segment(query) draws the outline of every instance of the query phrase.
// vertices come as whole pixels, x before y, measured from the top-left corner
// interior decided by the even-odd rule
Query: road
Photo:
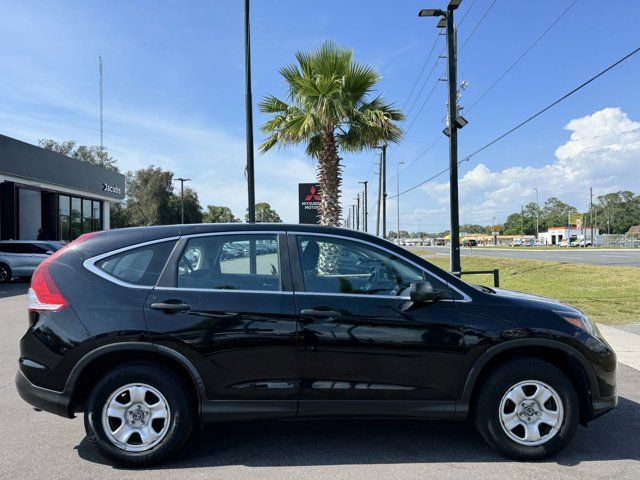
[[[26,285],[0,286],[0,323],[3,327],[0,346],[0,479],[23,480],[128,479],[223,479],[227,480],[288,479],[320,480],[333,479],[464,479],[475,478],[501,480],[515,478],[519,480],[594,479],[639,479],[640,474],[640,371],[621,364],[619,375],[620,404],[618,408],[590,424],[588,428],[579,427],[576,437],[566,450],[553,460],[526,464],[507,460],[493,453],[467,423],[450,422],[346,420],[282,421],[214,425],[195,436],[182,455],[170,464],[155,469],[137,470],[118,469],[108,465],[86,440],[81,418],[70,420],[33,410],[18,397],[13,384],[18,355],[18,340],[26,328]]]
[[[582,263],[604,265],[633,266],[640,267],[640,248],[631,250],[615,249],[600,249],[588,248],[584,249],[572,248],[561,248],[550,250],[531,249],[519,247],[507,248],[475,247],[470,250],[468,247],[461,247],[461,256],[481,256],[507,258],[518,258],[575,263]],[[449,246],[435,246],[433,247],[412,247],[412,250],[421,251],[429,251],[439,255],[449,255]]]

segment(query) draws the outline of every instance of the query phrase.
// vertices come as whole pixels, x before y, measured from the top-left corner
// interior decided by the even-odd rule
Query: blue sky
[[[97,57],[102,54],[105,67],[105,143],[124,171],[156,164],[192,179],[203,204],[230,205],[237,215],[244,214],[244,111],[242,1],[28,1],[1,2],[0,51],[0,133],[34,143],[40,138],[73,139],[86,144],[99,144]],[[640,76],[639,54],[549,112],[461,167],[461,221],[490,224],[495,215],[498,222],[527,202],[536,199],[532,188],[539,188],[541,202],[553,195],[581,207],[592,184],[596,194],[622,187],[640,192],[636,167],[640,153],[640,97],[637,92]],[[292,61],[295,51],[315,48],[327,37],[354,50],[356,60],[373,65],[381,74],[380,93],[408,111],[416,97],[406,98],[437,35],[434,19],[416,17],[419,8],[446,6],[446,2],[390,1],[253,1],[252,19],[253,93],[256,101],[268,93],[285,94],[278,68]],[[639,46],[640,2],[580,0],[502,81],[473,110],[465,114],[470,123],[460,134],[460,156],[477,148],[568,91],[604,67]],[[497,0],[459,55],[459,79],[470,82],[460,104],[469,106],[572,1],[568,0]],[[257,155],[257,199],[273,204],[285,220],[297,221],[296,183],[314,180],[314,165],[298,148]],[[444,73],[445,61],[441,59],[404,125],[414,122],[401,146],[389,148],[389,194],[396,193],[396,161],[412,162],[442,131],[447,83],[435,80]],[[400,198],[403,228],[435,231],[447,228],[447,185],[445,176]],[[447,142],[442,140],[400,174],[401,190],[447,167]],[[352,203],[361,179],[376,183],[371,168],[375,152],[345,156],[344,205]],[[465,42],[493,0],[464,0],[458,12],[459,46]],[[258,128],[266,118],[255,111],[256,144],[263,138]],[[390,224],[395,225],[395,200],[389,200]],[[435,89],[416,119],[416,114],[433,85]],[[416,91],[433,66],[430,60]],[[440,37],[436,52],[445,44]]]

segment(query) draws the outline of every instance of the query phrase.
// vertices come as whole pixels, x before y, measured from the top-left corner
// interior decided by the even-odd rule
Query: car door
[[[31,276],[39,264],[47,258],[49,249],[46,244],[42,243],[31,243],[27,245],[31,253],[29,256],[28,263],[25,268],[28,270],[28,274]]]
[[[14,243],[8,244],[11,252],[10,259],[12,271],[14,276],[30,276],[33,272],[31,266],[33,254],[29,243],[16,242]]]
[[[299,415],[341,414],[449,416],[453,414],[463,356],[462,334],[458,321],[458,313],[454,299],[465,297],[445,282],[389,250],[361,239],[303,233],[298,233],[289,237],[289,248],[294,278],[295,300],[300,324],[301,350],[299,360],[301,373]],[[427,279],[438,289],[449,292],[450,299],[415,305],[408,297],[411,282]]]
[[[295,415],[297,407],[297,327],[285,238],[281,233],[246,232],[198,235],[181,238],[158,284],[148,297],[145,308],[149,332],[155,343],[167,346],[185,355],[200,372],[209,402],[202,407],[205,414],[242,417]]]

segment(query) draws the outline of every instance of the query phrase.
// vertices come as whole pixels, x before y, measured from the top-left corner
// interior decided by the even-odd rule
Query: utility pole
[[[101,154],[104,150],[103,135],[103,65],[102,58],[103,57],[99,56],[99,99],[100,129],[100,150]]]
[[[386,238],[386,201],[387,197],[386,184],[386,154],[387,144],[384,144],[375,148],[381,149],[380,177],[381,191],[381,205],[382,227],[382,238]]]
[[[539,193],[538,188],[534,188],[534,189],[536,193],[536,242],[538,242],[539,238]]]
[[[174,181],[180,181],[181,187],[180,186],[181,196],[181,224],[184,224],[184,183],[190,181],[190,179],[181,177],[179,178],[174,179]]]
[[[364,185],[363,198],[363,212],[362,216],[363,222],[363,231],[366,232],[368,231],[368,193],[367,189],[368,181],[360,181],[362,182],[357,182]]]
[[[591,227],[590,225],[591,234],[591,238],[590,238],[592,246],[595,246],[594,231],[594,223],[593,214],[594,216],[593,207],[593,190],[591,186],[590,188],[590,219]],[[585,247],[586,245],[586,240],[585,242]]]
[[[355,199],[357,203],[356,204],[356,212],[355,216],[356,222],[356,229],[360,231],[360,194],[358,193],[356,198]]]
[[[380,232],[380,223],[381,207],[382,175],[382,157],[379,163],[378,184],[377,208],[376,231],[376,236],[379,236]]]
[[[523,238],[524,226],[524,208],[525,207],[521,206],[521,239]]]
[[[398,161],[397,166],[397,173],[396,177],[397,179],[397,194],[396,198],[397,214],[397,244],[400,245],[400,165],[405,163]]]
[[[459,276],[461,271],[460,254],[459,208],[458,187],[458,144],[457,133],[458,129],[466,125],[466,120],[458,116],[457,93],[457,65],[456,42],[456,31],[454,23],[454,12],[459,6],[462,0],[450,0],[446,11],[438,9],[424,9],[419,12],[419,17],[443,17],[437,26],[446,26],[448,71],[448,125],[444,132],[448,134],[450,140],[449,157],[450,201],[450,237],[451,241],[450,262],[450,269],[452,274]]]
[[[245,45],[245,96],[246,118],[246,150],[247,160],[246,169],[248,188],[248,223],[255,223],[255,188],[254,165],[253,128],[252,101],[251,76],[250,32],[250,0],[244,0],[244,23]]]

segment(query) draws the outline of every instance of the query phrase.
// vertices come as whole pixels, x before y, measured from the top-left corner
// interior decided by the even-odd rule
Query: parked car
[[[592,242],[590,240],[586,240],[586,241],[583,239],[579,240],[576,240],[571,242],[570,245],[572,247],[588,247],[592,246]]]
[[[176,453],[199,424],[212,421],[296,417],[404,417],[453,420],[470,417],[489,445],[506,456],[527,461],[555,455],[571,440],[579,424],[584,424],[616,406],[616,355],[589,318],[571,306],[547,298],[471,285],[391,242],[353,230],[306,225],[204,224],[123,229],[87,234],[43,261],[33,276],[28,298],[29,326],[21,342],[16,386],[21,397],[36,408],[67,417],[83,411],[86,433],[102,453],[114,463],[135,466],[157,463]],[[254,240],[270,244],[276,253],[239,262],[223,255],[228,244],[245,245]]]
[[[8,240],[0,241],[0,283],[4,283],[8,282],[15,277],[30,277],[38,265],[50,255],[62,248],[63,244],[56,241],[46,241]]]
[[[465,239],[463,242],[463,246],[466,247],[474,247],[478,245],[478,244],[477,240],[473,239]]]

